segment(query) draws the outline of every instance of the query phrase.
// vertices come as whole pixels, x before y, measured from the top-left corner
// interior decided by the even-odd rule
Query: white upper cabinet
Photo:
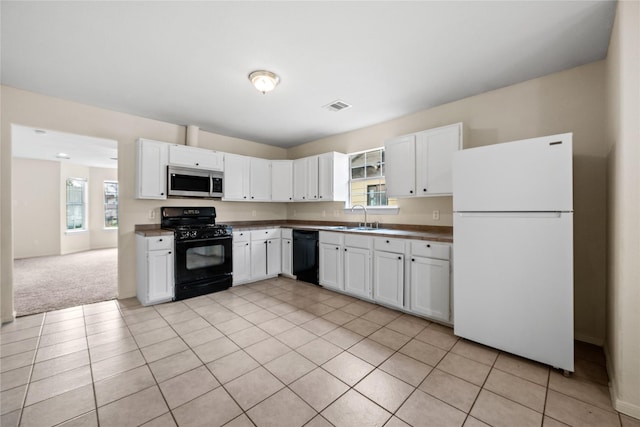
[[[273,160],[271,163],[271,201],[288,202],[293,200],[293,160]]]
[[[348,196],[349,168],[348,162],[349,157],[345,154],[334,152],[322,154],[318,156],[318,197],[320,201],[346,201]]]
[[[162,142],[144,139],[138,139],[136,142],[136,161],[137,159],[135,197],[139,199],[166,199],[167,182],[168,149],[170,144]]]
[[[225,154],[225,172],[223,184],[224,188],[224,200],[249,200],[250,194],[249,190],[250,182],[250,157],[232,154]]]
[[[455,124],[390,139],[385,142],[386,186],[388,195],[394,197],[452,195],[452,165],[453,153],[462,149],[462,123]]]
[[[410,196],[415,195],[415,172],[416,166],[415,153],[415,134],[394,138],[385,142],[385,168],[386,187],[387,195],[395,197]]]
[[[250,200],[255,201],[271,201],[271,160],[256,158],[251,157],[250,160],[250,183],[249,187],[250,191]]]
[[[348,194],[348,155],[335,152],[330,152],[319,155],[302,158],[293,161],[293,201],[346,201]]]
[[[318,200],[318,156],[311,156],[300,159],[294,160],[293,165],[294,187],[293,186],[294,193],[293,197],[295,201],[311,201]]]
[[[223,153],[206,149],[196,147],[172,144],[169,148],[169,164],[179,166],[208,170],[223,171],[224,166],[223,157]]]

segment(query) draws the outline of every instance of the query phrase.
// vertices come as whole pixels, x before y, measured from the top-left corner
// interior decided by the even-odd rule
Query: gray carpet
[[[39,257],[14,260],[14,302],[17,316],[22,316],[113,299],[117,297],[117,248],[109,249],[95,250],[60,256]]]

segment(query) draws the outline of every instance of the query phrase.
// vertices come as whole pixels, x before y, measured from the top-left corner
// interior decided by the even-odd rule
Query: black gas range
[[[226,289],[232,285],[232,227],[222,224],[215,224],[216,214],[215,207],[161,207],[161,228],[174,230],[175,240],[175,301],[210,293]]]

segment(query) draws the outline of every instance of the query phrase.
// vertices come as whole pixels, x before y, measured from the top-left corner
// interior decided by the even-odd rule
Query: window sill
[[[118,229],[118,227],[103,227],[103,231],[117,231]]]
[[[390,207],[367,207],[367,215],[397,215],[399,212],[399,207],[395,206]],[[358,208],[353,211],[349,208],[344,208],[344,213],[347,215],[363,215],[364,211],[360,208]]]
[[[82,229],[80,230],[65,230],[65,234],[67,235],[71,235],[78,234],[86,233],[89,231],[86,229]]]

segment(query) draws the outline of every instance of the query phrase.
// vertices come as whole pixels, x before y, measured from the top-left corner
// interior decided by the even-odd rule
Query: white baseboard
[[[3,319],[2,319],[1,323],[4,324],[10,323],[14,321],[15,321],[16,317],[16,311],[13,311],[11,316],[9,318]]]
[[[614,409],[624,414],[637,419],[640,419],[640,406],[622,400],[618,398],[618,393],[616,385],[616,377],[612,367],[613,365],[609,351],[608,346],[604,345],[604,350],[606,362],[606,367],[609,378],[609,388],[612,405]]]

